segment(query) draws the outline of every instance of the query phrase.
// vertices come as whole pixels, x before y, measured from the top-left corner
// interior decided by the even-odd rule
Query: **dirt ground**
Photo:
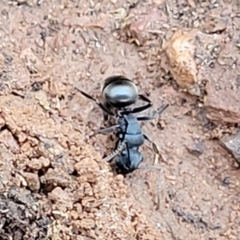
[[[213,121],[213,103],[208,102],[209,120],[205,114],[204,101],[181,90],[171,76],[168,61],[163,50],[165,45],[176,30],[183,27],[199,29],[218,42],[219,46],[233,44],[236,48],[218,53],[224,63],[224,71],[233,74],[222,77],[227,86],[234,75],[239,76],[238,70],[240,35],[240,4],[238,0],[215,1],[179,0],[126,1],[106,0],[98,1],[86,0],[2,0],[0,7],[0,146],[0,236],[0,240],[40,239],[65,240],[112,239],[164,239],[193,240],[206,239],[210,240],[239,239],[240,233],[240,173],[235,167],[237,162],[219,143],[219,138],[226,133],[237,132],[239,122]],[[120,175],[116,175],[102,157],[112,151],[115,139],[111,136],[99,135],[89,139],[89,135],[104,125],[102,113],[94,103],[85,98],[72,87],[75,86],[100,99],[100,86],[106,77],[121,74],[133,80],[142,94],[146,94],[153,101],[153,107],[148,113],[162,106],[163,102],[171,105],[160,117],[142,124],[143,131],[157,144],[163,159],[157,159],[150,145],[146,143],[141,149],[145,166],[157,165],[161,167],[161,171],[151,170],[137,170],[125,178]],[[221,79],[219,75],[223,67],[216,57],[205,51],[206,60],[201,66],[201,79]],[[215,88],[209,88],[208,99],[216,99]],[[225,98],[224,104],[233,105],[237,104]]]

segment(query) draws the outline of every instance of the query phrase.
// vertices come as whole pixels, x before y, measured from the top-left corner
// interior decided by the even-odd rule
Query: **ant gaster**
[[[119,154],[116,164],[116,169],[117,173],[126,174],[130,173],[139,168],[139,164],[143,161],[143,157],[138,148],[143,144],[145,140],[149,141],[152,145],[154,152],[159,154],[155,143],[150,140],[148,136],[143,133],[138,121],[144,121],[153,119],[167,108],[168,104],[161,108],[153,117],[147,116],[137,117],[132,114],[141,112],[151,107],[153,103],[148,98],[141,94],[139,94],[136,85],[130,80],[123,76],[111,76],[105,80],[102,91],[102,95],[104,99],[103,104],[96,99],[84,92],[78,89],[84,96],[94,101],[104,112],[104,119],[107,120],[109,115],[116,117],[118,124],[110,127],[98,130],[94,135],[100,133],[105,134],[117,130],[117,134],[118,140],[114,151],[103,160],[110,161]],[[138,98],[147,103],[141,107],[131,108],[129,106],[135,103]]]

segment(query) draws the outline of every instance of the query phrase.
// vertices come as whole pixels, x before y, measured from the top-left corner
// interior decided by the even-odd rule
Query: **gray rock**
[[[236,160],[240,167],[240,131],[234,135],[230,136],[224,136],[220,141],[221,145],[231,153]]]
[[[218,61],[214,66],[209,73],[205,72],[205,76],[208,76],[208,82],[206,87],[207,95],[205,105],[207,113],[207,117],[210,121],[221,124],[228,123],[240,123],[240,86],[239,82],[240,76],[240,70],[238,66],[234,63],[234,59],[238,58],[236,55],[237,50],[233,43],[228,43],[221,52]],[[230,58],[229,53],[232,53]]]
[[[204,151],[205,150],[205,146],[203,142],[199,139],[193,138],[193,142],[194,141],[192,145],[191,146],[187,146],[187,150],[192,154],[196,156],[200,156]]]

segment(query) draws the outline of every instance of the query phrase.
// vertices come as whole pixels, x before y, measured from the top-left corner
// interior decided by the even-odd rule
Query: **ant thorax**
[[[123,114],[121,113],[127,111],[131,111],[132,108],[128,107],[123,107],[125,108],[117,109],[116,112],[117,116],[122,116]],[[127,115],[131,114],[132,113],[127,113],[123,115]]]

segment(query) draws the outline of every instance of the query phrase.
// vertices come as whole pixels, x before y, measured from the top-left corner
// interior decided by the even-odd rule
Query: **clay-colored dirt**
[[[218,139],[225,133],[237,132],[238,125],[215,125],[207,119],[203,99],[188,94],[180,89],[170,74],[169,63],[164,51],[165,46],[174,32],[182,27],[201,30],[222,47],[231,45],[235,47],[231,54],[226,51],[221,51],[221,63],[208,46],[201,63],[196,62],[199,72],[198,79],[221,81],[219,68],[232,73],[223,79],[232,79],[238,75],[240,23],[239,18],[240,4],[236,1],[212,1],[180,0],[124,1],[106,0],[100,1],[72,0],[2,0],[0,7],[0,158],[0,239],[6,240],[11,239],[87,240],[91,239],[104,240],[130,240],[134,239],[157,240],[239,239],[240,233],[239,170],[235,170],[236,163],[232,156],[219,144]],[[137,170],[125,178],[114,173],[108,163],[101,159],[114,149],[114,137],[106,135],[98,135],[88,138],[94,131],[107,124],[103,120],[102,111],[92,102],[84,97],[72,87],[75,86],[100,99],[100,87],[106,77],[121,74],[133,80],[142,94],[146,94],[153,101],[153,108],[143,114],[150,114],[164,103],[170,103],[169,108],[159,117],[150,122],[142,122],[142,129],[157,145],[162,157],[156,158],[150,144],[146,143],[141,149],[145,166],[156,165],[161,167],[161,171],[153,170]],[[214,105],[208,100],[208,111],[213,111],[216,120],[218,106]],[[206,87],[211,95],[209,99],[214,99],[214,87]],[[228,100],[226,96],[223,106]],[[229,100],[229,105],[235,104]]]

